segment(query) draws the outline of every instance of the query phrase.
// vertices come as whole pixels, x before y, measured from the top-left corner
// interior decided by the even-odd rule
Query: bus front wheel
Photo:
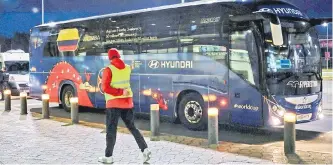
[[[188,93],[182,97],[178,107],[178,110],[179,118],[182,124],[186,127],[191,130],[205,130],[207,127],[207,113],[204,107],[204,103],[203,99],[201,95],[197,93]]]
[[[75,96],[74,88],[70,85],[66,85],[63,89],[61,93],[61,98],[62,106],[65,111],[70,112],[71,107],[70,104],[70,98]]]

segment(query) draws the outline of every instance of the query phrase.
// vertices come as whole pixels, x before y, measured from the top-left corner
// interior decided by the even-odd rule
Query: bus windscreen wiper
[[[312,71],[306,71],[302,73],[305,74],[310,74],[308,73],[313,74],[316,76],[317,80],[322,80],[322,78],[319,73]]]

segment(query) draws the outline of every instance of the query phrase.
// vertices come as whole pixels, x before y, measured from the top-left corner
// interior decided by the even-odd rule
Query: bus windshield
[[[271,44],[267,43],[265,52],[266,58],[267,77],[268,87],[271,94],[278,95],[303,95],[316,93],[321,91],[319,80],[320,80],[320,47],[318,38],[315,30],[313,27],[309,28],[297,28],[297,25],[292,24],[292,28],[288,27],[283,27],[284,42],[284,46],[274,46]],[[306,27],[308,25],[303,21],[300,26]]]
[[[29,62],[27,61],[5,61],[6,71],[11,74],[27,74],[29,71]]]

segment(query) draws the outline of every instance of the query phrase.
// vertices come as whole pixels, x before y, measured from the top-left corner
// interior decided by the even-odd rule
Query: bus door
[[[255,39],[254,32],[251,27],[247,25],[237,30],[233,27],[234,30],[230,32],[230,38],[229,63],[229,85],[230,109],[231,110],[230,121],[231,123],[249,126],[263,126],[262,107],[262,96],[259,90],[260,85],[259,80],[259,54],[257,49],[257,45]]]

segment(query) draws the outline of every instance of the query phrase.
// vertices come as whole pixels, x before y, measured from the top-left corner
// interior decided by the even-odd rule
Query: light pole
[[[44,24],[44,0],[42,0],[42,24]]]
[[[326,58],[326,53],[330,52],[328,50],[328,23],[324,22],[326,23],[323,23],[323,26],[326,27],[327,33],[326,47],[325,57],[327,66],[327,70],[328,68],[328,62],[329,60],[327,56]]]

